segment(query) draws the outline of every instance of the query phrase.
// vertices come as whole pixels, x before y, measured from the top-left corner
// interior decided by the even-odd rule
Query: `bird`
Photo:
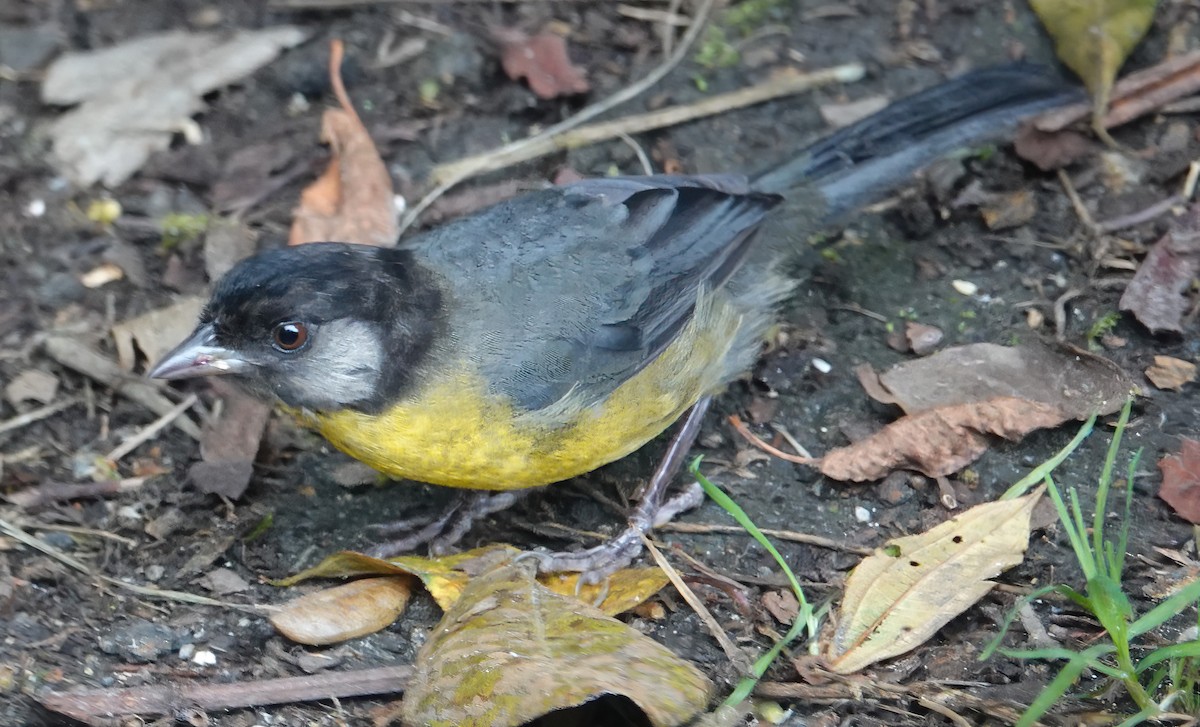
[[[1080,91],[1041,66],[1017,63],[972,71],[910,96],[797,152],[757,174],[671,174],[587,179],[528,192],[383,248],[332,241],[263,251],[239,263],[217,282],[194,331],[148,373],[166,380],[222,374],[289,411],[339,449],[389,477],[488,493],[462,514],[467,523],[512,501],[513,494],[580,476],[639,450],[683,417],[693,439],[709,399],[752,368],[794,282],[779,270],[799,242],[905,182],[914,171],[950,151],[1012,133],[1017,124],[1040,111],[1080,99]],[[625,562],[640,549],[640,534],[662,520],[663,492],[690,440],[672,449],[675,465],[660,467],[623,535],[583,556],[546,557],[547,569],[592,571]]]

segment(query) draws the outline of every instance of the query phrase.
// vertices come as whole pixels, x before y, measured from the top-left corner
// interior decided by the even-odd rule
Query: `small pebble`
[[[820,358],[812,358],[812,367],[822,374],[828,374],[832,369],[832,365],[828,362]]]
[[[856,506],[854,510],[855,517],[859,522],[866,523],[871,520],[871,513],[868,508],[861,506]]]
[[[185,661],[192,659],[195,654],[196,650],[195,644],[187,643],[180,647],[178,654],[178,659]]]
[[[196,652],[192,658],[192,662],[200,666],[214,666],[217,662],[216,654],[213,651],[206,649]]]
[[[965,296],[974,296],[978,291],[978,287],[976,284],[969,281],[961,280],[954,280],[952,283],[952,287],[959,293]]]

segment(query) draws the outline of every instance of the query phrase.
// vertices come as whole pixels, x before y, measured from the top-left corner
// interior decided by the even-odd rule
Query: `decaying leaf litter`
[[[852,379],[850,372],[851,365],[842,365],[847,359],[844,357],[849,353],[844,350],[833,349],[832,353],[829,352],[828,347],[835,343],[840,343],[843,348],[847,346],[846,341],[852,341],[855,335],[861,336],[882,345],[886,333],[880,325],[878,328],[859,328],[857,334],[852,334],[847,337],[839,336],[839,326],[841,326],[841,331],[843,335],[846,331],[846,320],[838,320],[838,317],[843,317],[858,316],[858,313],[836,313],[831,316],[827,312],[824,320],[806,331],[802,324],[788,331],[788,335],[791,339],[791,346],[787,346],[786,342],[779,352],[775,353],[774,358],[768,358],[766,368],[764,368],[762,379],[766,384],[774,384],[773,395],[786,399],[791,396],[793,402],[800,398],[797,394],[796,381],[803,381],[803,387],[809,391],[802,391],[805,401],[811,401],[816,398],[818,402],[823,401],[839,401],[835,398],[821,399],[826,393],[834,389],[833,380],[837,378],[839,373],[848,381]],[[1043,319],[1049,326],[1058,326],[1067,330],[1068,334],[1072,334],[1071,340],[1077,343],[1084,344],[1091,343],[1095,344],[1102,340],[1104,334],[1114,335],[1127,338],[1126,348],[1131,347],[1127,340],[1139,341],[1139,330],[1134,328],[1127,328],[1122,323],[1121,328],[1117,328],[1115,332],[1111,330],[1106,331],[1093,337],[1090,326],[1084,324],[1088,323],[1086,318],[1073,319],[1068,316],[1078,316],[1079,312],[1084,311],[1092,311],[1096,316],[1097,321],[1102,318],[1105,311],[1102,303],[1098,300],[1076,299],[1068,301],[1070,305],[1064,304],[1058,306],[1058,301],[1061,301],[1061,296],[1055,296],[1055,288],[1058,283],[1050,278],[1041,281],[1035,280],[1027,283],[1023,282],[1018,277],[1014,282],[1013,278],[1009,278],[1009,282],[1003,282],[1002,278],[989,286],[979,268],[971,263],[972,256],[979,256],[980,252],[977,250],[972,250],[971,246],[967,245],[966,250],[959,252],[961,245],[961,240],[955,240],[955,245],[950,245],[948,240],[941,245],[949,251],[949,254],[945,254],[939,258],[937,257],[930,259],[925,257],[924,268],[919,269],[922,269],[934,271],[934,277],[943,277],[936,274],[939,265],[943,271],[947,268],[953,268],[958,267],[954,275],[944,275],[941,282],[944,290],[944,282],[958,278],[967,278],[982,282],[978,287],[984,294],[977,297],[981,299],[986,295],[998,295],[998,292],[1009,289],[1021,289],[1028,290],[1031,295],[1036,294],[1037,298],[1033,305],[1039,306],[1044,313]],[[832,279],[832,282],[817,282],[818,286],[824,286],[827,292],[833,292],[835,297],[868,310],[879,310],[886,311],[884,318],[900,320],[904,320],[908,314],[919,313],[919,306],[913,304],[912,299],[912,291],[905,288],[895,293],[885,293],[882,295],[875,295],[876,291],[868,287],[861,283],[853,282],[853,276],[863,275],[864,266],[864,262],[863,258],[854,259],[853,254],[853,248],[843,245],[839,246],[835,246],[831,249],[836,252],[829,259],[840,257],[839,264],[833,264],[827,266],[821,271]],[[884,529],[893,529],[894,533],[911,533],[924,529],[924,524],[931,524],[947,517],[947,513],[940,510],[940,506],[936,505],[935,500],[929,497],[927,488],[924,494],[918,489],[913,489],[907,496],[910,500],[910,504],[916,504],[921,500],[926,500],[922,510],[924,514],[907,522],[902,521],[897,517],[914,517],[911,515],[900,516],[895,514],[903,510],[889,510],[884,507],[875,505],[864,507],[861,505],[854,506],[852,510],[845,505],[846,495],[834,495],[833,505],[838,506],[835,511],[823,504],[814,507],[817,517],[815,523],[810,523],[815,525],[816,529],[837,535],[845,536],[845,533],[840,533],[839,528],[852,529],[857,521],[860,509],[868,511],[870,520],[870,510],[875,509],[874,515],[877,516],[882,512],[884,516],[881,524]],[[211,572],[212,568],[211,566],[216,564],[218,558],[224,558],[224,553],[229,552],[229,547],[234,546],[236,542],[241,542],[245,544],[241,546],[245,553],[250,553],[251,557],[247,560],[245,556],[240,559],[239,567],[246,567],[251,564],[258,563],[262,566],[262,561],[258,560],[265,557],[269,559],[268,555],[264,555],[265,547],[261,546],[256,547],[255,542],[262,543],[262,535],[256,533],[258,525],[262,525],[264,521],[264,517],[263,512],[258,511],[254,511],[252,506],[240,505],[240,510],[233,510],[234,523],[241,523],[240,525],[236,525],[232,528],[226,528],[226,535],[217,538],[219,542],[211,543],[212,548],[194,548],[192,555],[199,555],[200,559],[189,565],[184,569],[180,569],[181,572],[194,573],[207,571]],[[1028,333],[1025,329],[1017,328],[1013,329],[1012,320],[1024,324],[1027,320],[1024,316],[1016,317],[1011,320],[1008,319],[1009,313],[1012,308],[1004,308],[1003,316],[989,316],[989,313],[996,313],[993,311],[989,311],[990,301],[986,302],[982,300],[975,300],[966,306],[962,307],[957,312],[953,306],[948,306],[948,311],[926,311],[925,313],[935,317],[937,313],[947,314],[947,312],[951,314],[949,320],[937,320],[943,330],[949,332],[949,340],[946,346],[952,346],[956,344],[971,342],[975,336],[979,336],[988,341],[1001,342],[1007,342],[1008,338],[1002,334],[995,334],[990,336],[980,336],[980,329],[988,330],[988,324],[996,325],[995,331],[1001,331],[1006,330],[1007,325],[1009,331],[1020,331],[1027,337]],[[826,437],[822,438],[819,431],[817,434],[817,444],[812,439],[812,432],[811,423],[807,426],[801,426],[794,418],[796,414],[789,414],[787,406],[776,409],[773,417],[766,417],[769,419],[768,424],[773,423],[782,423],[786,422],[786,430],[804,440],[805,444],[810,446],[810,449],[819,449],[822,451],[830,449],[839,444],[844,444],[847,438],[851,439],[856,438],[851,432],[857,430],[862,432],[862,427],[856,426],[856,422],[841,417],[842,421],[838,421],[839,417],[834,417],[830,418],[828,414],[822,414],[822,411],[826,411],[829,409],[823,409],[814,404],[814,408],[811,409],[812,413],[817,414],[816,421],[822,421],[828,423],[838,422],[832,427],[823,430],[830,433]],[[186,522],[186,518],[184,518],[184,522],[180,522],[180,517],[179,513],[187,511],[185,506],[183,510],[181,507],[169,507],[169,509],[162,509],[155,512],[155,516],[142,519],[137,519],[137,513],[117,510],[114,516],[113,523],[109,525],[108,529],[123,531],[137,535],[140,527],[148,533],[151,531],[177,540],[182,536],[186,536],[191,527]],[[779,482],[778,465],[771,464],[764,468],[759,465],[751,465],[750,469],[750,473],[755,475],[755,480],[747,480],[741,483],[734,483],[730,486],[734,488],[739,496],[738,499],[741,500],[745,497],[749,497],[750,501],[754,501],[755,494],[755,488],[767,488],[767,492],[774,492],[779,493],[786,492],[779,488]],[[817,358],[824,360],[832,360],[836,367],[832,369],[833,377],[830,378],[823,374],[817,374],[815,368],[805,374],[802,368],[797,371],[796,362],[810,359],[810,356],[804,352],[808,352],[815,349],[818,354]],[[150,469],[152,465],[156,464],[156,456],[152,455],[149,457],[139,457],[139,462],[132,462],[118,463],[119,474],[136,474],[139,469]],[[773,519],[768,516],[771,510],[778,509],[778,505],[769,509],[763,513],[764,517],[768,517],[766,523],[775,524],[787,525],[787,527],[796,528],[798,524],[804,524],[805,520],[802,513],[788,513],[786,518]],[[961,500],[965,503],[970,503],[970,501],[981,499],[973,496],[977,494],[971,484],[972,480],[971,477],[966,477],[955,483],[954,487],[958,488],[962,496]],[[1095,261],[1098,263],[1108,263],[1113,259],[1117,259],[1122,252],[1128,254],[1128,250],[1135,250],[1135,248],[1124,248],[1124,251],[1119,245],[1106,250],[1102,247],[1097,248],[1096,252],[1104,252],[1107,257],[1100,257]],[[604,156],[593,156],[591,164],[600,164],[594,169],[601,174],[611,163],[612,155],[617,153],[612,150],[605,150]],[[1159,347],[1159,350],[1177,354],[1178,358],[1195,360],[1194,354],[1189,356],[1186,348],[1181,348],[1170,343],[1164,345],[1167,347],[1162,349],[1163,345],[1162,341],[1155,344]],[[29,459],[23,459],[18,456],[11,461],[8,458],[7,442],[5,447],[6,479],[11,476],[11,472],[14,467],[25,469],[25,462],[29,462]],[[1002,476],[996,476],[994,482],[984,482],[980,479],[980,486],[987,487],[995,487],[996,483],[1000,483],[1002,489],[1004,482],[1012,480],[1013,478],[1008,471],[1003,471],[1005,467],[1001,467],[999,471],[994,470],[991,474],[999,474]],[[269,572],[279,576],[286,575],[286,573],[295,569],[288,564],[279,566],[266,566],[265,569],[254,569],[254,567],[248,567],[248,572]],[[75,352],[69,347],[65,347],[59,342],[53,349],[48,347],[48,350],[55,350],[61,354],[61,359],[65,359],[78,362],[79,357],[77,352]],[[828,562],[825,566],[814,564],[814,569],[812,569],[812,575],[821,575],[822,572],[832,575],[844,570],[851,563],[847,563],[839,567],[834,567],[831,570]],[[306,488],[314,487],[310,483],[306,482],[292,481],[283,486],[286,491],[304,493]],[[732,553],[737,552],[744,552],[744,539],[739,539],[739,537],[725,541],[729,544],[725,547],[732,548],[728,552]],[[773,365],[781,372],[791,366],[791,373],[800,375],[794,375],[785,379],[781,377],[777,379],[771,375],[769,369]],[[1169,404],[1165,404],[1166,399],[1152,397],[1144,403],[1144,407],[1151,408],[1152,411],[1154,407],[1169,407]],[[985,323],[974,323],[978,318],[970,318],[955,316],[955,313],[972,311],[975,317],[982,313],[984,318],[992,318]],[[732,575],[734,579],[738,579],[738,575],[742,576],[743,582],[754,570],[753,566],[748,570],[744,570],[740,566],[739,569],[735,569],[727,575]],[[702,564],[706,563],[710,566],[721,563],[721,559],[704,558],[702,550],[704,546],[698,545],[693,547],[701,548],[701,552],[697,554],[702,556],[698,561]],[[112,371],[107,374],[108,385],[120,382],[121,374],[112,372],[119,372],[119,369],[114,366]],[[583,154],[581,158],[576,158],[574,166],[585,169],[589,169],[588,156]],[[1031,256],[1022,256],[1011,251],[1006,251],[1010,258],[1014,258],[1021,262],[1030,263]],[[113,438],[112,444],[117,444],[126,439],[127,432],[118,432],[111,434]],[[1171,547],[1186,547],[1186,536],[1179,539],[1165,544]],[[52,405],[56,402],[41,402],[32,401],[24,403],[22,411],[29,411],[36,410],[27,408],[36,403],[44,405]],[[188,455],[187,450],[183,452],[178,453],[180,463],[185,464],[191,461],[191,455]],[[1124,349],[1120,348],[1111,348],[1104,354],[1109,355],[1120,356]],[[163,399],[168,406],[161,411],[157,411],[157,414],[165,414],[174,408],[174,403]],[[1159,143],[1159,137],[1156,133],[1146,132],[1147,136],[1145,138],[1155,143]],[[714,427],[714,434],[718,434],[726,438],[728,437],[728,430],[723,428]],[[984,461],[978,465],[986,474],[986,468],[990,467],[995,468],[995,463],[989,464],[985,456]],[[1124,371],[1136,373],[1146,366],[1125,366]],[[905,294],[907,300],[904,302],[897,302],[891,299],[895,298],[895,294],[901,292]],[[96,451],[102,454],[113,450],[113,446],[102,446],[100,447],[95,447]],[[197,661],[195,662],[190,662],[199,672],[199,677],[203,677],[203,666]],[[793,482],[812,481],[804,479],[803,475],[789,475]],[[973,629],[978,631],[978,626],[969,626],[964,630],[959,630],[959,635],[965,632],[968,637]],[[806,318],[804,312],[800,312],[799,322],[806,323],[810,323],[815,319],[810,318]],[[842,401],[857,401],[863,397],[856,392],[853,396],[858,398],[845,398],[849,395],[843,395]],[[556,521],[568,524],[572,524],[572,518],[568,517],[558,517]],[[887,362],[896,360],[885,358],[881,360],[875,359],[881,362],[875,366],[882,369]],[[118,408],[114,412],[115,416],[109,418],[115,421],[120,421],[121,410]],[[926,661],[926,669],[930,669],[931,675],[933,670],[938,666],[933,662]],[[38,578],[44,579],[44,576],[38,575],[37,571],[25,571],[34,577],[36,583]],[[199,653],[205,653],[212,654],[212,650],[204,648],[206,644],[200,644]],[[874,348],[867,348],[868,352],[871,352],[869,359],[875,358],[879,355]],[[880,13],[888,17],[888,25],[893,22],[900,23],[899,19],[890,17],[888,13]],[[865,419],[869,416],[877,422],[882,423],[876,414],[875,416],[867,415],[859,415],[860,419]],[[118,624],[118,632],[122,626],[131,628],[133,619],[128,619],[129,623],[124,623]],[[275,220],[282,221],[285,225],[290,216],[286,215],[282,215]],[[1015,309],[1021,311],[1038,310],[1038,307],[1023,307]],[[93,461],[88,466],[93,471],[104,468],[97,467],[97,463]],[[291,203],[286,199],[279,199],[285,210]],[[310,447],[317,446],[311,441],[302,441],[301,446],[306,446]],[[635,470],[625,474],[630,477],[631,482],[637,475]],[[712,517],[703,518],[710,522],[719,517],[718,513],[713,513]],[[131,214],[124,215],[125,217],[138,218],[137,211],[132,211]],[[84,410],[89,405],[84,401],[79,403],[80,410]],[[1166,130],[1158,129],[1157,132],[1163,132],[1163,138],[1164,142],[1171,139],[1166,138]],[[268,443],[269,450],[274,446],[276,451],[283,451],[276,445],[271,445],[269,438]],[[802,553],[798,553],[798,557],[811,559],[811,555]],[[837,62],[848,60],[843,56],[839,56],[832,61]],[[907,204],[901,197],[901,208],[904,209],[904,205],[911,206],[911,199]],[[277,435],[277,437],[294,437],[293,434],[282,433]],[[794,679],[786,674],[781,674],[781,678],[787,681]],[[725,447],[737,442],[736,439],[726,439],[727,443]],[[1071,254],[1080,254],[1077,252],[1071,251],[1069,245],[1063,248]],[[175,499],[168,498],[167,501],[173,501],[173,503],[179,503],[178,495],[175,495]],[[80,331],[86,331],[86,329],[76,329],[73,334],[80,337]],[[311,533],[306,538],[307,542],[306,545],[311,545],[312,538]],[[643,620],[644,624],[652,625],[656,622],[652,620]],[[714,536],[707,536],[706,539],[709,543],[715,541]],[[68,471],[73,471],[75,470],[59,469],[59,476]],[[101,343],[102,350],[104,349],[113,350],[107,348],[109,343]],[[849,497],[856,498],[863,497],[862,493],[851,495]],[[245,535],[250,536],[243,540],[237,536],[240,529],[240,535]],[[154,416],[146,415],[146,423],[155,418]],[[96,523],[95,518],[88,522],[88,519],[83,519],[83,523]],[[200,640],[195,638],[193,633],[191,640],[186,643],[192,643]],[[344,656],[335,656],[331,661],[336,662],[337,659],[344,659]],[[719,128],[722,123],[721,119],[713,121]],[[713,455],[721,452],[720,445],[718,442],[718,449],[714,450]],[[1171,447],[1167,445],[1163,445],[1163,451],[1170,451]],[[1114,310],[1115,305],[1110,301],[1108,310]],[[358,498],[365,494],[363,493],[355,493],[352,497]],[[84,639],[83,643],[88,645],[96,643],[95,641],[87,641]],[[134,457],[137,457],[142,450],[134,450]],[[11,481],[6,481],[6,488],[12,488]],[[725,593],[725,591],[717,590],[713,590],[713,594]],[[135,429],[140,429],[140,431],[146,431],[146,427],[132,427]],[[271,527],[266,527],[264,531],[269,534],[271,533]],[[121,194],[116,194],[115,198],[124,202],[121,197]],[[205,562],[205,551],[208,551],[208,556],[209,560]],[[712,585],[703,585],[703,588],[716,588]],[[295,199],[297,194],[290,194],[289,199]],[[1046,260],[1033,260],[1033,262],[1038,262],[1044,264]],[[155,178],[152,175],[150,179],[163,179],[161,175]],[[68,377],[65,384],[71,384],[72,380]],[[1175,193],[1174,188],[1170,188],[1167,193]],[[1147,235],[1146,241],[1150,241],[1153,235]],[[1014,245],[1019,245],[1022,239],[1017,239]],[[810,432],[809,437],[804,437],[803,432]],[[971,236],[978,236],[979,233],[977,229]],[[1094,291],[1087,294],[1089,295],[1100,295]],[[83,451],[83,447],[76,447],[76,451]],[[87,535],[77,535],[82,539],[86,539]],[[17,480],[17,485],[28,480]],[[61,517],[63,511],[59,510],[59,514],[54,517]],[[865,13],[865,17],[871,18],[871,13]],[[729,603],[736,602],[731,595]],[[66,387],[67,391],[71,391],[71,386],[59,386]],[[986,641],[986,638],[979,638],[978,642]],[[68,644],[66,648],[71,649],[74,644]],[[293,553],[300,552],[302,548],[297,548]],[[1091,193],[1097,193],[1096,188],[1092,188]],[[126,204],[127,208],[133,210],[133,206]],[[187,257],[174,253],[181,259]],[[289,441],[285,438],[283,439],[276,439],[276,441]],[[79,365],[86,368],[86,361]],[[292,542],[298,543],[304,541],[297,539]],[[1015,678],[1011,671],[1008,678]],[[1082,191],[1086,195],[1088,191],[1086,187]],[[51,396],[61,396],[61,393],[55,393]],[[848,236],[847,240],[853,240],[853,236]],[[724,596],[713,596],[719,600]],[[1003,302],[1027,302],[1025,301],[1006,301]],[[1085,256],[1079,259],[1086,260],[1089,259]],[[762,430],[766,432],[770,430],[766,427]],[[231,534],[235,536],[231,539],[227,536]],[[270,596],[270,600],[276,600],[274,596]],[[51,426],[44,423],[38,426]],[[151,569],[150,575],[154,575],[154,570]],[[772,124],[778,120],[772,118]],[[1063,308],[1062,315],[1060,312],[1059,307]],[[164,654],[163,657],[175,657]],[[776,689],[774,693],[780,693],[780,690]],[[1067,290],[1062,290],[1062,294],[1067,293]],[[103,311],[103,306],[96,309]],[[934,247],[937,251],[937,245],[935,241]],[[900,307],[902,306],[913,306],[910,308]],[[840,407],[845,407],[846,404],[842,403]],[[170,524],[170,521],[176,521],[175,524]],[[147,306],[142,310],[148,310],[149,306]],[[900,313],[892,313],[893,309]],[[108,474],[106,470],[100,474]],[[366,493],[368,497],[374,493]],[[281,544],[277,542],[273,544],[277,546]],[[865,709],[870,709],[869,705],[866,705]],[[371,644],[370,640],[363,643]],[[127,231],[123,234],[133,234]],[[794,387],[789,392],[788,387]],[[826,438],[829,441],[819,441]],[[149,444],[145,446],[156,446],[153,444]],[[1021,463],[1027,465],[1033,462]],[[307,480],[307,477],[301,477],[301,479]],[[849,354],[852,355],[866,355],[864,354]],[[1130,210],[1130,212],[1135,212],[1139,210]],[[970,639],[967,639],[967,643],[971,643]],[[578,28],[583,25],[574,25]],[[137,498],[137,495],[132,495],[133,498]],[[803,402],[799,407],[804,407]],[[572,47],[574,47],[574,41],[572,41]],[[1034,217],[1034,221],[1037,221],[1037,217]],[[116,228],[120,229],[120,223]],[[1133,348],[1136,348],[1136,344],[1133,344]],[[59,401],[67,401],[60,398]],[[132,434],[138,434],[135,430]],[[338,497],[344,497],[344,495],[338,495]],[[353,507],[353,505],[347,505],[347,507]],[[151,528],[151,522],[155,526]],[[149,618],[150,622],[155,618]],[[127,468],[122,471],[121,467]],[[312,55],[319,55],[317,52]],[[860,23],[863,18],[859,18]],[[1175,133],[1175,138],[1179,135]],[[966,220],[961,222],[966,224]],[[1039,273],[1043,269],[1038,269]],[[155,439],[150,439],[151,443]],[[726,474],[721,476],[731,476]],[[171,515],[173,511],[176,515]],[[859,526],[858,530],[863,530]],[[266,563],[270,564],[270,559]],[[986,628],[986,623],[982,625]],[[1003,479],[1007,476],[1008,480]],[[680,138],[689,138],[685,136]],[[278,511],[275,516],[278,517]],[[276,528],[281,526],[277,524]],[[282,556],[286,558],[287,554]],[[168,646],[168,655],[170,652]],[[125,414],[128,415],[127,409]],[[1105,208],[1107,212],[1109,208]],[[864,276],[863,280],[867,280]],[[1013,288],[1005,288],[1009,286]],[[863,323],[861,319],[859,323]],[[846,436],[850,433],[850,437]],[[1060,439],[1057,443],[1061,443]],[[831,446],[823,446],[827,444]],[[917,503],[913,503],[915,499]],[[359,515],[363,515],[360,511]],[[213,521],[217,523],[221,521]],[[702,157],[704,152],[701,152]],[[1102,217],[1103,220],[1107,217]],[[1084,251],[1087,252],[1087,247]],[[1182,324],[1187,326],[1187,323]],[[20,469],[17,473],[20,474]],[[192,503],[193,508],[195,503]],[[53,531],[48,532],[53,534]],[[701,659],[702,663],[705,660]],[[1000,676],[1003,677],[1003,672]],[[936,38],[936,31],[934,35]],[[7,367],[5,371],[7,374]],[[802,576],[804,575],[802,570]]]

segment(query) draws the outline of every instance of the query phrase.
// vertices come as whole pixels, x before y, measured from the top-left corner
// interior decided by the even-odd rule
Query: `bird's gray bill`
[[[211,324],[200,327],[187,339],[163,357],[147,375],[152,378],[173,380],[242,372],[248,366],[247,362],[232,351],[216,344],[214,331]]]

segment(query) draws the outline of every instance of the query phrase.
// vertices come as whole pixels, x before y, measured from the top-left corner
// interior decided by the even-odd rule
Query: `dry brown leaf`
[[[567,51],[566,40],[560,35],[549,32],[542,32],[532,37],[516,29],[498,29],[493,34],[501,45],[501,64],[507,76],[514,80],[525,79],[534,93],[540,98],[549,99],[567,95],[586,93],[590,88],[585,71],[571,62]]]
[[[862,561],[849,575],[832,640],[824,648],[832,672],[850,674],[878,661],[907,652],[930,638],[937,630],[979,600],[996,585],[989,579],[1021,562],[1029,540],[1031,511],[1041,495],[1041,489],[1022,498],[980,504],[923,533],[893,540]]]
[[[275,582],[278,586],[289,586],[313,578],[337,578],[362,575],[404,574],[418,577],[441,608],[449,610],[458,599],[473,575],[490,570],[515,558],[522,552],[509,545],[495,545],[441,557],[401,556],[385,560],[350,551],[335,553],[315,566],[288,578]],[[599,584],[579,584],[579,574],[545,574],[539,576],[540,582],[554,592],[596,605],[604,614],[613,615],[623,613],[644,602],[663,588],[668,582],[666,574],[658,567],[622,569]]]
[[[988,434],[1016,441],[1032,430],[1055,427],[1071,417],[1054,406],[1012,397],[997,397],[986,401],[939,407],[903,417],[870,436],[851,445],[833,450],[814,462],[822,473],[834,480],[858,482],[880,479],[896,470],[913,470],[931,477],[945,476],[954,473],[974,461],[988,449]]]
[[[926,356],[934,351],[944,338],[944,332],[937,327],[909,320],[906,324],[904,335],[909,348],[914,353],[919,356]]]
[[[701,672],[647,636],[577,600],[551,592],[534,579],[534,562],[519,561],[474,578],[416,655],[416,672],[404,696],[403,712],[405,724],[449,727],[462,725],[514,727],[553,711],[576,706],[607,694],[625,696],[641,709],[655,727],[683,724],[705,709],[713,687]]]
[[[136,358],[135,346],[144,353],[148,361],[159,361],[182,340],[191,334],[206,302],[206,298],[195,296],[187,296],[164,308],[154,310],[114,325],[112,331],[120,367],[128,372],[134,369]]]
[[[981,205],[980,211],[985,224],[992,230],[1000,230],[1018,227],[1025,224],[1034,217],[1037,212],[1036,198],[1030,189],[1019,189],[1009,193],[997,193],[987,202]]]
[[[1053,346],[1036,342],[1012,348],[988,343],[973,344],[946,349],[928,357],[899,364],[878,375],[878,381],[867,389],[869,395],[884,403],[896,403],[909,414],[937,407],[984,401],[997,397],[1016,397],[1053,406],[1077,419],[1086,419],[1094,413],[1103,415],[1117,411],[1136,387],[1115,364],[1102,357],[1068,346]],[[860,373],[860,381],[870,377]]]
[[[1155,355],[1154,364],[1145,371],[1146,376],[1156,388],[1181,391],[1184,385],[1196,381],[1197,369],[1196,364],[1180,359],[1168,356]]]
[[[220,418],[207,422],[202,431],[200,445],[202,460],[189,467],[189,480],[202,492],[219,494],[232,499],[240,498],[252,478],[253,468],[263,433],[272,411],[270,405],[251,396],[235,385],[216,378],[212,383],[213,390],[222,398],[224,405]]]
[[[1081,159],[1096,149],[1096,144],[1080,132],[1069,130],[1050,132],[1040,130],[1030,123],[1021,128],[1014,140],[1014,149],[1018,156],[1034,164],[1043,171],[1053,171],[1067,166]]]
[[[1150,250],[1122,295],[1119,306],[1122,311],[1129,311],[1153,333],[1168,332],[1183,333],[1183,317],[1191,305],[1186,295],[1200,269],[1200,202],[1192,206]]]
[[[1158,494],[1165,501],[1182,517],[1194,524],[1200,524],[1200,441],[1183,438],[1179,455],[1166,455],[1157,463],[1164,477]]]
[[[411,576],[385,576],[359,579],[302,596],[288,602],[270,615],[270,622],[281,634],[298,643],[309,645],[328,645],[379,631],[394,622],[404,611],[410,598],[414,580]]]
[[[399,231],[392,180],[368,132],[358,116],[339,76],[344,47],[339,39],[331,42],[330,77],[332,86],[341,108],[326,110],[323,116],[321,138],[331,146],[332,158],[324,173],[302,192],[300,205],[295,211],[289,241],[291,245],[313,242],[334,241],[393,247],[398,241]]]
[[[58,377],[39,369],[26,369],[17,374],[5,387],[5,398],[15,406],[26,401],[33,401],[43,404],[50,403],[56,396],[60,383]]]

